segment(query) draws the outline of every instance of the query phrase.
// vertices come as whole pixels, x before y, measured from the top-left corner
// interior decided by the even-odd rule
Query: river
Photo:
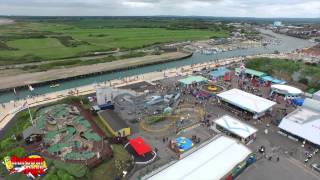
[[[55,88],[51,88],[47,85],[41,86],[35,88],[34,93],[39,94],[43,94],[63,90],[77,87],[90,84],[97,82],[101,82],[114,79],[119,78],[141,74],[149,72],[155,71],[187,65],[206,62],[215,60],[220,59],[243,56],[263,54],[272,53],[276,50],[280,52],[289,52],[298,49],[306,47],[310,47],[315,45],[309,41],[283,35],[273,33],[272,31],[260,29],[261,33],[275,37],[280,43],[275,45],[271,45],[264,47],[260,47],[245,49],[240,49],[224,52],[219,53],[211,55],[198,54],[196,53],[191,57],[182,60],[147,66],[135,68],[135,69],[124,70],[116,72],[87,77],[71,80],[66,81],[60,84],[60,86]],[[2,92],[0,95],[0,103],[8,102],[16,98],[13,92]],[[20,89],[18,92],[19,96],[17,97],[22,98],[27,97],[31,93],[26,89]]]

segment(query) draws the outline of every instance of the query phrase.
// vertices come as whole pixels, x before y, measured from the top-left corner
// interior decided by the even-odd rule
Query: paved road
[[[286,158],[282,156],[279,162],[274,161],[276,160],[270,161],[266,159],[262,159],[258,161],[243,172],[237,179],[240,180],[319,180],[320,178],[320,174],[318,174],[318,172],[311,171],[310,169],[306,169],[301,163],[296,161],[292,159]]]

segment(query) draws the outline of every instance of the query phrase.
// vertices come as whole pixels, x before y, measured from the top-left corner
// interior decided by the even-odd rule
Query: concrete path
[[[127,77],[121,80],[117,79],[110,81],[101,83],[95,85],[93,84],[72,89],[65,90],[46,94],[38,96],[32,97],[17,101],[13,101],[3,104],[4,106],[0,106],[0,130],[2,130],[14,116],[17,113],[25,109],[28,107],[32,107],[52,102],[62,99],[66,97],[74,95],[78,96],[81,95],[85,95],[95,93],[97,86],[116,87],[126,86],[127,85],[137,83],[143,81],[154,81],[162,79],[168,77],[173,77],[179,75],[186,76],[184,75],[192,74],[192,71],[201,69],[205,67],[210,68],[216,67],[218,65],[224,65],[236,62],[240,62],[244,58],[232,58],[230,59],[224,59],[217,61],[200,64],[184,66],[179,68],[168,69],[168,70],[161,72],[153,72],[131,77]],[[73,92],[73,94],[70,93]]]

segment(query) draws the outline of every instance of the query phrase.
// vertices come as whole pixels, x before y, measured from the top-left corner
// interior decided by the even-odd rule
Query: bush
[[[299,83],[301,83],[305,85],[308,85],[309,84],[309,80],[306,78],[301,78],[299,81]]]
[[[87,174],[88,170],[88,169],[85,165],[81,164],[65,164],[64,162],[56,160],[54,160],[53,163],[56,168],[60,170],[64,170],[65,171],[71,175],[77,177],[75,178],[80,178],[85,176]]]
[[[74,180],[73,176],[72,176],[69,174],[64,170],[59,169],[57,172],[57,175],[59,179],[64,180]]]
[[[44,180],[57,180],[58,178],[59,177],[55,174],[47,174],[46,176],[45,174]]]
[[[7,156],[13,156],[14,155],[18,157],[22,157],[26,156],[26,152],[25,152],[24,148],[18,147],[19,148],[15,148],[11,150],[6,153]]]

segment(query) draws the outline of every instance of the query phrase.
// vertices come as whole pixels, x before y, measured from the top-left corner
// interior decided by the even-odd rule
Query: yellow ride
[[[219,89],[215,86],[210,85],[209,87],[208,85],[208,90],[211,91],[217,91]]]

